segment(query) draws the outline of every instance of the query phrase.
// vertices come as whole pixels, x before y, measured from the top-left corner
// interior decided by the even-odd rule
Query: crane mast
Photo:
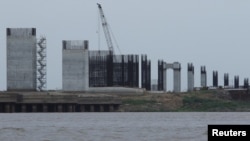
[[[112,54],[114,53],[113,46],[110,33],[109,28],[109,26],[105,17],[104,14],[103,9],[102,11],[102,7],[98,2],[97,4],[99,9],[100,15],[101,20],[103,29],[105,35],[106,41],[111,55]]]

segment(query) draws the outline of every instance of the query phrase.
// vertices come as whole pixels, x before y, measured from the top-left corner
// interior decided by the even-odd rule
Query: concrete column
[[[244,87],[245,89],[249,89],[249,80],[250,79],[246,78],[244,80]]]
[[[207,87],[207,80],[206,67],[205,66],[201,66],[201,87]]]
[[[60,104],[58,104],[57,107],[57,112],[63,112],[63,106]]]
[[[230,86],[229,85],[229,75],[230,74],[226,73],[224,75],[224,87]]]
[[[235,76],[234,79],[234,88],[239,88],[239,76]]]
[[[32,105],[32,112],[37,112],[37,105]]]
[[[218,87],[218,72],[217,71],[213,71],[213,87]]]
[[[114,112],[114,105],[110,104],[109,107],[109,112]]]
[[[85,105],[80,105],[80,110],[81,112],[85,112]]]
[[[90,105],[90,112],[95,112],[94,105]]]
[[[21,112],[27,112],[26,109],[26,105],[23,104],[21,107]]]
[[[187,72],[188,70],[188,77],[187,75],[188,79],[187,78],[188,81],[188,91],[193,91],[194,87],[194,67],[192,63],[188,63]]]
[[[73,112],[73,107],[70,103],[68,106],[68,112]]]
[[[0,113],[4,112],[2,104],[0,102]]]
[[[12,113],[16,112],[15,109],[15,104],[11,104],[11,111]]]
[[[166,92],[167,90],[167,69],[165,61],[163,64],[163,91]]]
[[[10,104],[6,103],[5,106],[5,111],[6,113],[10,113]]]
[[[43,106],[43,112],[48,112],[48,107],[45,103]]]
[[[104,112],[104,105],[100,105],[100,112]]]
[[[181,64],[177,62],[174,62],[173,65],[174,77],[174,81],[173,79],[174,83],[174,87],[173,91],[177,93],[180,92],[181,92]]]

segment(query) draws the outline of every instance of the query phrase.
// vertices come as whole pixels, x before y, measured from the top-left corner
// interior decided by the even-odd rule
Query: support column
[[[43,112],[48,112],[48,105],[44,104],[43,107]]]
[[[15,110],[15,104],[13,104],[15,103],[11,104],[11,112],[13,113],[17,112]]]
[[[218,87],[218,72],[217,71],[213,71],[213,87]]]
[[[224,75],[224,87],[230,86],[229,85],[229,75],[230,74],[226,73]]]
[[[3,104],[0,103],[0,113],[3,113],[4,112],[3,108]]]
[[[85,112],[85,105],[80,105],[80,110],[81,112]]]
[[[22,104],[21,108],[21,112],[27,112],[26,109],[26,105],[24,104]]]
[[[176,93],[181,92],[181,64],[177,62],[174,62],[173,65],[174,77],[174,81],[173,79],[174,83],[174,87],[173,91]]]
[[[90,112],[95,112],[94,107],[94,105],[90,105]]]
[[[32,112],[37,112],[37,105],[32,105]]]
[[[248,90],[249,88],[249,82],[248,78],[245,78],[244,81],[244,88]]]
[[[109,107],[109,112],[114,112],[114,105],[110,104]]]
[[[68,112],[73,112],[73,108],[71,104],[69,104],[68,107]]]
[[[193,91],[194,89],[194,67],[192,63],[188,63],[187,72],[188,70],[188,80],[187,78],[188,82],[188,91]]]
[[[166,92],[167,90],[167,69],[165,69],[163,71],[163,91]],[[166,66],[165,62],[163,66],[164,66],[164,69]]]
[[[6,103],[5,106],[5,111],[6,113],[10,113],[10,104]]]
[[[239,88],[239,76],[235,76],[234,79],[234,88]]]
[[[207,78],[206,67],[205,66],[201,66],[201,87],[204,87],[202,88],[207,87]]]
[[[63,106],[60,104],[58,104],[57,107],[57,112],[63,112]]]
[[[100,105],[100,112],[104,112],[104,105]]]

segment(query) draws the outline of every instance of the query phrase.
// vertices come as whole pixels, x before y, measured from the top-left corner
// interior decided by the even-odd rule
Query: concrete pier
[[[188,73],[187,75],[188,85],[188,91],[193,91],[194,89],[194,67],[192,63],[188,63],[187,69]]]
[[[66,91],[87,91],[89,87],[89,56],[88,45],[88,41],[63,41],[62,44],[63,44],[62,51],[63,52],[62,57],[63,62],[62,67],[63,65],[62,72],[63,70],[62,76],[63,80],[63,90]]]
[[[8,92],[4,93],[0,92],[0,113],[5,113],[22,112],[26,113],[27,112],[104,112],[117,111],[119,108],[120,103],[121,105],[121,100],[117,97],[109,95],[101,94],[69,94],[65,93],[61,94],[50,94],[39,92],[41,93],[35,92],[29,92],[29,94],[26,93],[24,94]]]
[[[234,88],[239,88],[239,76],[236,75],[234,78]]]
[[[21,90],[36,90],[36,37],[36,29],[34,28],[8,28],[6,29],[7,39],[7,89],[8,91]]]
[[[207,87],[207,78],[206,67],[205,66],[201,66],[201,78],[200,83],[201,81],[201,87],[204,87],[202,88]]]
[[[218,72],[217,71],[213,71],[213,87],[218,87]]]
[[[229,85],[229,75],[230,74],[226,73],[224,75],[224,87],[228,87]]]
[[[173,92],[181,92],[181,64],[177,62],[175,62],[173,63],[174,77],[174,88]]]

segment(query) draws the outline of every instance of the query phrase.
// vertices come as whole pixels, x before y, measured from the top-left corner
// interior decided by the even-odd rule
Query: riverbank
[[[173,93],[146,93],[142,95],[121,95],[122,104],[119,109],[120,112],[250,112],[250,101],[242,99],[236,99],[230,94],[226,91],[222,90],[202,90],[200,91],[196,91],[192,92],[175,94]]]

